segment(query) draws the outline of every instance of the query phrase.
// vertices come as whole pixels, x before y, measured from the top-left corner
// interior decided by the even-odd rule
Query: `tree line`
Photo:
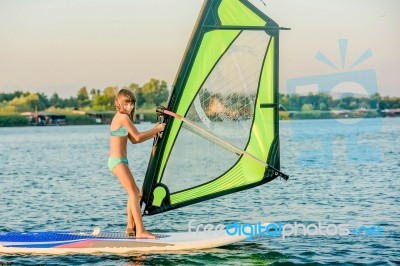
[[[379,110],[400,108],[400,98],[396,97],[382,96],[377,93],[374,94],[369,97],[364,97],[352,96],[350,95],[338,98],[333,98],[330,94],[323,93],[313,94],[311,93],[307,95],[290,94],[290,95],[279,94],[279,103],[288,111],[325,111],[338,109],[343,110],[355,110],[359,109],[374,110]]]
[[[104,111],[115,110],[115,96],[120,88],[116,86],[110,86],[101,90],[93,88],[89,90],[85,87],[80,88],[75,96],[63,99],[56,93],[49,97],[43,93],[36,93],[17,91],[10,93],[0,93],[0,113],[12,113],[34,111],[41,111],[51,109],[95,110],[96,111]],[[135,83],[128,86],[123,87],[134,92],[137,99],[136,108],[142,108],[146,109],[155,107],[161,104],[165,104],[169,95],[168,85],[165,81],[155,79],[151,79],[150,81],[141,86]]]
[[[89,90],[85,87],[80,88],[75,96],[63,99],[56,93],[49,97],[43,93],[34,93],[18,91],[11,93],[0,93],[0,113],[12,113],[61,109],[85,110],[106,111],[115,110],[114,102],[116,94],[120,88],[116,86],[110,86],[101,90],[93,88]],[[379,110],[400,108],[400,97],[381,96],[377,93],[368,97],[356,97],[351,95],[339,98],[334,98],[330,95],[324,93],[312,94],[305,95],[291,94],[289,95],[279,94],[279,103],[288,111],[325,111],[337,109],[348,110],[354,110],[363,108],[369,110]],[[166,82],[156,79],[152,79],[141,87],[136,83],[123,87],[133,91],[137,99],[137,109],[149,109],[166,103],[169,95],[168,87]]]

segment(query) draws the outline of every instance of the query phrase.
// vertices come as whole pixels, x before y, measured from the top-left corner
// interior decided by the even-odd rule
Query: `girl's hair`
[[[136,103],[136,99],[133,92],[127,89],[122,89],[118,91],[118,92],[115,99],[115,106],[117,111],[121,113],[127,114],[132,122],[134,122],[135,118],[135,111]],[[128,103],[133,103],[133,105],[134,105],[132,110],[131,113],[127,113],[125,109],[125,104]]]

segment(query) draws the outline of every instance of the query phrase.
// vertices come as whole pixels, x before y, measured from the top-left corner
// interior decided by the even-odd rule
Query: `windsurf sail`
[[[144,215],[152,215],[257,186],[268,182],[278,177],[289,178],[280,171],[279,137],[278,72],[279,31],[283,28],[246,0],[205,0],[176,77],[167,106],[158,110],[166,124],[165,130],[160,138],[154,141],[153,148],[142,189],[144,208]]]

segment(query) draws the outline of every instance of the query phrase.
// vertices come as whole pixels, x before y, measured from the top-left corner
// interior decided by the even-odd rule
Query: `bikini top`
[[[126,127],[125,126],[121,126],[119,129],[112,131],[110,131],[110,135],[113,136],[126,136],[128,135],[128,131]]]

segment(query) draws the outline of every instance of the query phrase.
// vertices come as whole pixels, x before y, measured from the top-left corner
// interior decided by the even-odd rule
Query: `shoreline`
[[[50,126],[65,126],[88,125],[109,125],[111,120],[105,120],[100,123],[93,117],[87,115],[83,115],[67,113],[65,114],[66,122],[65,124],[37,124],[32,123],[25,117],[20,114],[14,114],[4,115],[0,114],[0,127],[32,127],[41,126],[45,127]],[[364,113],[351,112],[335,114],[330,112],[279,112],[279,121],[315,120],[338,119],[352,119],[375,118],[389,118],[400,117],[398,116],[383,116],[377,111],[362,112]],[[157,115],[155,114],[142,112],[137,114],[141,118],[137,120],[138,124],[143,123],[153,123],[157,122]]]

